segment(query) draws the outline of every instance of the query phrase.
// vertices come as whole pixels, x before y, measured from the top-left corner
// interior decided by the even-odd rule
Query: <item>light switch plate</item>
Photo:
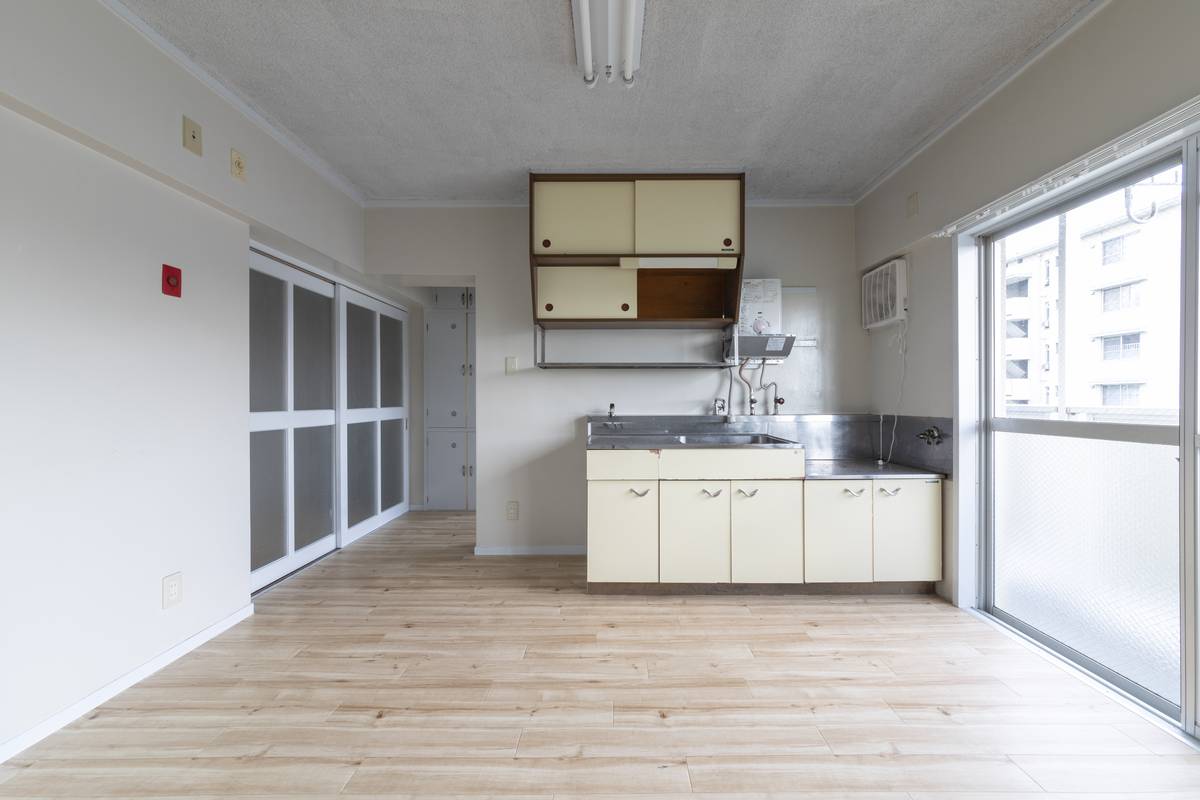
[[[202,139],[202,129],[200,125],[185,115],[182,121],[182,141],[183,147],[198,156],[202,156],[203,152]]]
[[[183,590],[183,578],[181,572],[176,572],[164,577],[162,583],[162,608],[165,609],[181,604],[183,598],[182,594]]]
[[[519,361],[517,356],[507,356],[505,359],[505,374],[509,375],[514,374],[519,371]]]
[[[519,502],[515,500],[509,500],[506,505],[506,519],[509,521],[515,521],[519,519]]]
[[[243,181],[246,179],[246,163],[243,155],[235,149],[231,149],[230,154],[230,172],[233,177]]]

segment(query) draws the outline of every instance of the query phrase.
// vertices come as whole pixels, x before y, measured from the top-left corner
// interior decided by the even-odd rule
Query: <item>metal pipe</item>
[[[591,32],[590,5],[589,0],[579,0],[578,5],[580,16],[579,22],[582,42],[582,59],[584,63],[584,81],[589,87],[596,84],[596,74],[594,69]]]
[[[634,29],[636,21],[636,0],[623,0],[623,17],[621,51],[621,60],[622,76],[626,86],[631,86],[634,81],[633,53],[634,45]]]

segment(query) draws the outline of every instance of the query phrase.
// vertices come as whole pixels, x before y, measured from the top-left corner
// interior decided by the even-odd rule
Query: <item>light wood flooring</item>
[[[380,797],[444,795],[709,795],[713,800],[779,798],[818,800],[1200,799],[1200,754],[982,622],[932,597],[784,596],[588,596],[582,558],[475,558],[472,515],[412,513],[256,598],[256,615],[0,767],[0,797]]]

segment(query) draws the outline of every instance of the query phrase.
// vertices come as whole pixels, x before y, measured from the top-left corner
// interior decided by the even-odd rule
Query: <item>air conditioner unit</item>
[[[862,319],[864,328],[868,330],[886,325],[906,319],[908,299],[907,288],[907,265],[905,259],[894,259],[866,273],[862,279]]]

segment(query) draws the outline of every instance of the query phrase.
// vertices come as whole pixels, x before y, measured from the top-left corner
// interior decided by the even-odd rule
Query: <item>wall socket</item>
[[[181,603],[183,598],[183,577],[181,572],[176,572],[163,578],[162,583],[162,608],[165,609],[172,607]]]
[[[235,149],[231,149],[230,154],[230,173],[235,178],[244,181],[246,178],[246,163],[243,155]]]
[[[906,217],[911,218],[917,216],[919,213],[919,195],[916,191],[906,197]]]
[[[182,121],[182,141],[183,147],[198,156],[203,156],[202,137],[202,129],[200,125],[185,115]]]
[[[506,519],[510,521],[515,521],[519,519],[519,502],[515,500],[509,500],[506,505]]]

